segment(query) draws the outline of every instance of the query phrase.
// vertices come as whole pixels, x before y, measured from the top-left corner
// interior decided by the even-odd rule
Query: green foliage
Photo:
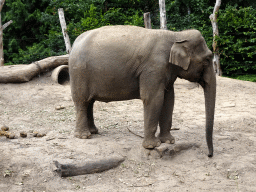
[[[227,77],[229,77],[235,79],[246,81],[256,82],[256,74],[248,74],[244,75],[232,75]]]
[[[58,15],[58,8],[62,7],[64,9],[68,32],[72,44],[77,36],[86,31],[106,25],[134,25],[143,26],[143,12],[138,6],[136,9],[136,5],[144,6],[143,1],[128,1],[123,2],[118,0],[109,2],[104,0],[38,0],[34,0],[30,1],[26,0],[8,0],[4,6],[3,23],[12,19],[14,22],[4,32],[4,41],[5,63],[10,64],[29,63],[50,56],[64,54],[65,52],[65,47]],[[150,4],[150,0],[147,2]],[[129,5],[128,7],[125,2]]]
[[[2,11],[2,23],[13,20],[12,24],[4,30],[4,42],[5,64],[11,64],[28,63],[51,56],[65,54],[65,47],[58,14],[58,8],[64,8],[67,30],[72,44],[78,35],[86,31],[106,25],[129,25],[144,26],[143,13],[147,12],[151,12],[151,20],[153,28],[159,28],[159,8],[158,1],[154,0],[69,0],[7,0]],[[217,39],[221,56],[221,66],[224,74],[256,73],[256,46],[256,4],[255,0],[223,0],[218,15],[218,20],[220,37]],[[177,31],[193,28],[197,29],[201,31],[206,41],[209,48],[212,49],[212,27],[209,17],[212,12],[216,1],[204,0],[166,0],[167,22],[167,29]]]
[[[239,74],[256,72],[256,18],[256,10],[251,7],[241,8],[243,7],[237,8],[237,6],[228,6],[225,10],[221,10],[218,16],[218,20],[219,26],[220,36],[217,40],[220,50],[222,68],[225,74],[230,74],[239,73]]]
[[[52,56],[48,54],[52,51],[50,49],[45,47],[41,44],[35,44],[32,46],[28,47],[28,49],[26,50],[19,49],[19,54],[17,54],[17,58],[16,56],[13,60],[14,63],[19,64],[24,62],[25,63],[30,63],[32,61],[37,61],[41,59],[42,58]]]
[[[224,74],[232,74],[255,73],[256,71],[256,31],[256,6],[253,1],[247,0],[242,1],[236,0],[231,1],[226,1],[222,2],[218,17],[218,21],[220,37],[217,38],[221,59],[220,63]],[[174,0],[166,5],[168,29],[176,31],[193,28],[197,29],[201,31],[206,41],[209,48],[212,49],[212,43],[213,39],[212,34],[212,26],[209,17],[213,10],[214,2],[211,3],[207,0]],[[238,6],[251,5],[254,7],[239,7]]]
[[[187,29],[197,29],[202,32],[203,35],[206,40],[208,46],[211,50],[212,44],[212,38],[213,40],[212,33],[211,22],[208,16],[212,13],[213,9],[214,3],[210,4],[208,0],[175,0],[170,2],[170,3],[166,5],[167,17],[167,28],[174,31],[179,31]]]

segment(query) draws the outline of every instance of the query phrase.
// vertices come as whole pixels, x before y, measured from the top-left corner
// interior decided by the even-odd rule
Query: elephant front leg
[[[87,139],[91,137],[91,135],[88,116],[88,109],[89,103],[85,103],[81,104],[76,103],[76,113],[77,111],[76,118],[76,122],[75,137],[83,139]]]
[[[170,131],[172,124],[172,119],[174,104],[174,91],[173,86],[170,90],[166,90],[165,93],[164,103],[162,109],[159,120],[160,132],[160,133],[158,136],[162,143],[169,143],[173,144],[175,143],[175,139],[174,138],[171,134]]]
[[[164,95],[163,92],[165,91],[159,91],[154,97],[147,100],[144,100],[143,98],[144,108],[144,134],[143,147],[146,148],[151,149],[157,147],[161,145],[161,143],[160,139],[155,136],[156,131],[159,120],[159,115],[160,117],[161,110],[163,103],[164,98],[163,100]]]

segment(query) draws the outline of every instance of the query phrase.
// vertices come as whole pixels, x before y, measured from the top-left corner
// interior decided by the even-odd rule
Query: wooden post
[[[66,47],[66,52],[69,54],[71,50],[71,46],[69,36],[68,36],[66,24],[64,14],[63,8],[59,8],[61,9],[58,9],[59,17],[61,25],[63,35]]]
[[[4,58],[3,43],[3,30],[9,26],[13,21],[11,19],[10,21],[6,23],[2,26],[1,16],[1,12],[4,4],[5,2],[5,0],[0,0],[0,67],[3,66],[4,66]]]
[[[5,2],[5,0],[0,0],[0,66],[4,66],[4,60],[3,45],[3,31],[1,17],[1,13],[3,6]]]
[[[165,4],[165,0],[159,0],[160,17],[160,29],[164,29],[167,30],[166,14]]]
[[[217,19],[217,14],[219,10],[221,4],[221,0],[216,0],[216,3],[213,11],[213,15],[212,13],[209,18],[210,18],[212,24],[213,32],[213,43],[212,45],[214,54],[213,63],[214,69],[215,71],[218,76],[222,76],[222,72],[220,64],[220,62],[219,47],[217,46],[216,37],[219,36],[219,33]]]
[[[144,22],[145,28],[152,29],[151,23],[150,12],[146,12],[148,13],[144,13]]]

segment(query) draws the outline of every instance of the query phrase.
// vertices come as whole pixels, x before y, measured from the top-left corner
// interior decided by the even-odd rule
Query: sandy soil
[[[177,140],[172,150],[160,157],[156,151],[150,155],[141,147],[142,139],[128,131],[127,127],[138,135],[143,135],[143,106],[140,100],[107,103],[95,102],[95,120],[100,132],[91,139],[85,140],[74,138],[75,115],[74,108],[70,93],[70,85],[56,85],[50,80],[50,72],[37,77],[28,83],[20,84],[0,84],[0,125],[6,125],[10,127],[10,131],[16,134],[16,139],[8,139],[4,136],[0,137],[0,191],[6,192],[55,191],[61,192],[76,191],[181,191],[256,191],[256,83],[234,80],[226,78],[218,78],[216,110],[214,132],[214,142],[215,152],[213,158],[208,158],[204,126],[205,122],[203,89],[179,78],[175,84],[175,92],[176,96],[173,127],[180,129],[171,132]],[[125,156],[125,161],[117,168],[101,173],[62,178],[54,171],[56,167],[52,161],[57,160],[61,163],[81,163],[92,160],[106,158],[113,155]],[[46,136],[41,138],[33,137],[31,131],[45,132]],[[22,130],[28,133],[28,138],[21,138],[19,134]],[[56,106],[63,106],[63,109],[57,110]]]

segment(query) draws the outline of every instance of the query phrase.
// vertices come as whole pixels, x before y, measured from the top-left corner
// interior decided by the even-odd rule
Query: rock
[[[37,137],[38,132],[36,131],[33,132],[33,137]]]
[[[0,136],[6,136],[6,133],[8,132],[4,131],[0,131]]]
[[[23,131],[21,133],[20,131],[20,136],[24,138],[27,137],[27,133]]]
[[[9,129],[9,127],[5,125],[4,124],[1,128],[2,131],[8,131]]]
[[[160,146],[155,148],[154,150],[156,150],[159,154],[161,158],[164,154],[165,153],[166,153],[171,150],[172,147],[173,149],[173,145],[165,143],[162,143]]]
[[[57,110],[65,109],[65,107],[61,105],[57,106],[54,108]]]
[[[47,135],[44,133],[39,133],[38,132],[37,137],[43,137]]]
[[[11,132],[7,133],[6,136],[5,134],[6,138],[13,139],[15,138],[15,134],[13,133],[9,133]]]

